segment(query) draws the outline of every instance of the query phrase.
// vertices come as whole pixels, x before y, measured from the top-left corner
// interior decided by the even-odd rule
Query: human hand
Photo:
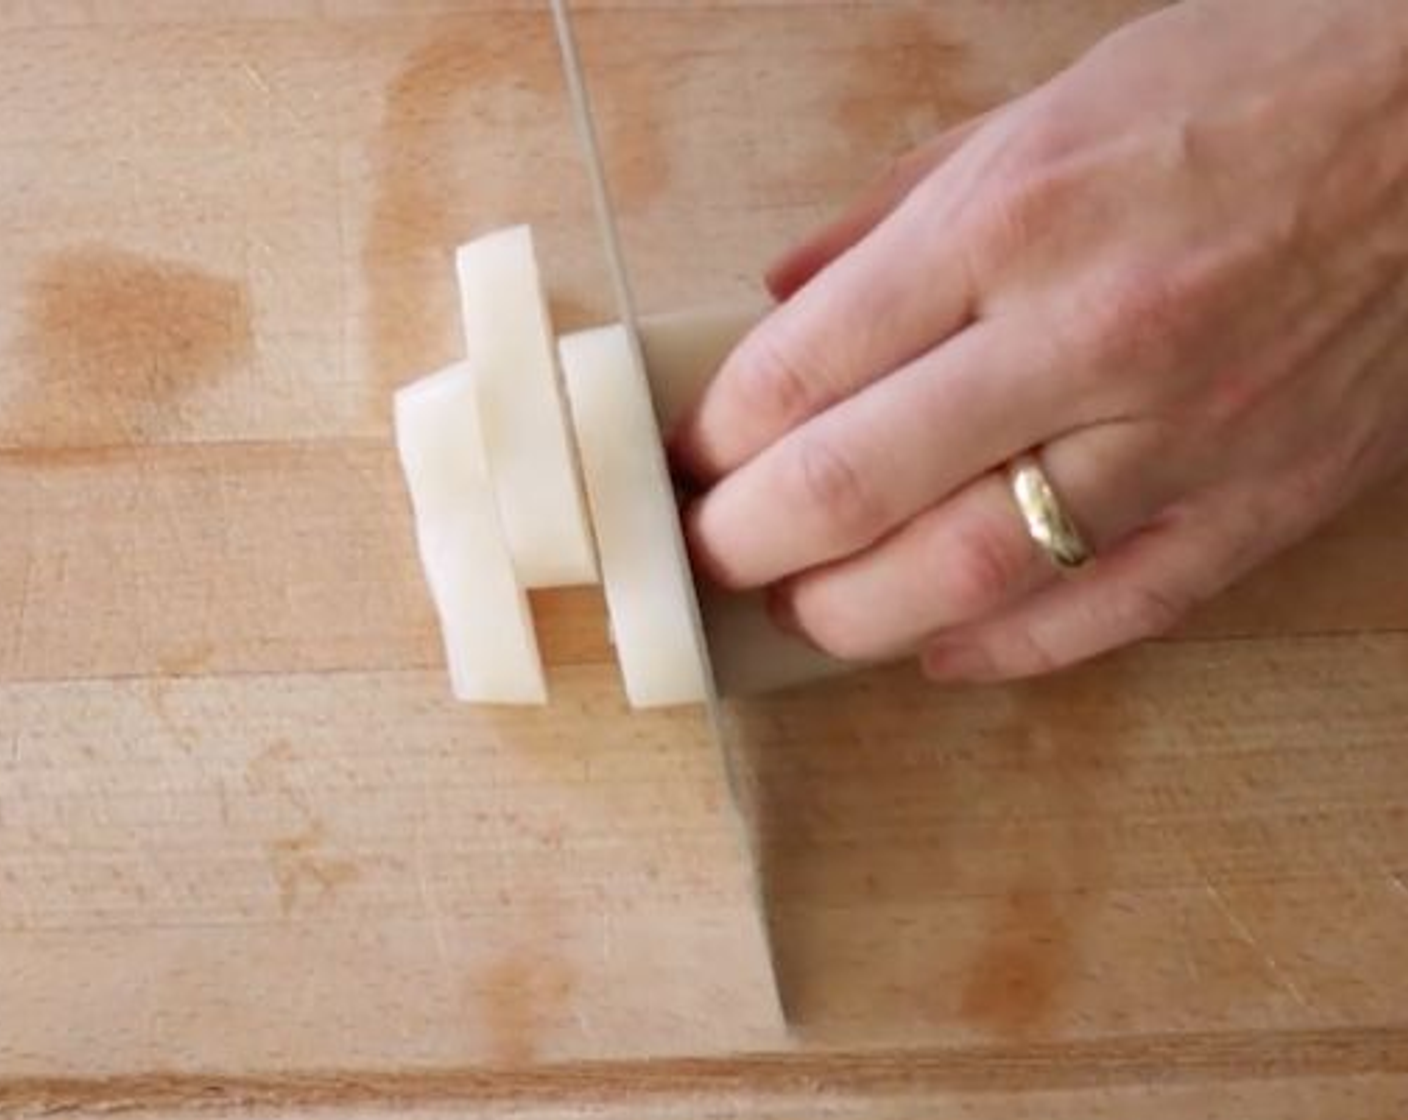
[[[1408,461],[1408,11],[1399,0],[1188,0],[1120,30],[1053,81],[904,160],[852,210],[769,273],[782,304],[739,346],[673,442],[681,467],[710,488],[686,515],[691,547],[705,573],[726,587],[770,587],[776,616],[833,655],[867,661],[919,650],[937,679],[993,680],[1044,673],[1167,629],[1195,605],[1320,524],[1361,490]],[[1032,448],[1098,558],[1072,578],[1060,580],[1019,517],[1002,468]]]

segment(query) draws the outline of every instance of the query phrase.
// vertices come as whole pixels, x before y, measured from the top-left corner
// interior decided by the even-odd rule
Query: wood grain
[[[9,529],[0,543],[0,679],[26,681],[222,673],[424,668],[441,663],[436,630],[416,558],[405,490],[391,448],[381,441],[301,441],[0,451],[0,501]],[[1367,501],[1251,581],[1203,610],[1175,639],[1272,637],[1325,633],[1393,633],[1408,630],[1408,537],[1399,530],[1408,511],[1408,484],[1400,483]],[[553,664],[592,664],[611,660],[602,602],[597,591],[571,590],[536,595],[544,653]]]
[[[778,1037],[761,950],[716,760],[694,713],[638,717],[610,696],[609,670],[596,667],[557,680],[551,709],[521,713],[476,712],[446,701],[441,674],[325,674],[8,686],[0,690],[0,726],[9,729],[0,804],[7,842],[0,858],[0,1006],[24,1010],[0,1018],[0,1053],[6,1075],[116,1073],[152,1066],[178,1072],[526,1063],[539,1059],[738,1050]],[[592,750],[582,750],[580,727],[593,727]]]
[[[1404,1002],[1408,791],[1401,777],[1406,701],[1395,685],[1408,669],[1405,639],[1348,637],[1265,643],[1195,643],[1145,647],[1058,681],[1015,688],[937,694],[906,669],[873,675],[833,691],[824,708],[801,694],[738,707],[735,714],[756,780],[783,991],[794,1026],[810,1041],[847,1044],[879,1040],[1085,1037],[1198,1029],[1395,1021]]]
[[[1378,1030],[1354,1032],[1264,1034],[1257,1039],[1223,1035],[1141,1038],[1081,1047],[987,1048],[971,1052],[906,1051],[832,1052],[823,1059],[794,1054],[762,1054],[729,1059],[543,1067],[527,1073],[305,1075],[300,1078],[191,1079],[135,1077],[79,1082],[12,1082],[9,1100],[48,1114],[99,1108],[108,1113],[178,1117],[245,1115],[292,1116],[332,1107],[349,1116],[386,1116],[392,1101],[397,1115],[443,1114],[447,1106],[506,1106],[512,1116],[636,1116],[647,1106],[651,1115],[766,1118],[821,1114],[847,1117],[956,1116],[1089,1116],[1093,1099],[1116,1115],[1158,1119],[1192,1116],[1294,1118],[1318,1114],[1375,1117],[1404,1101],[1403,1035]]]
[[[538,714],[450,706],[386,427],[389,389],[460,354],[450,254],[455,243],[502,222],[532,221],[564,329],[611,317],[609,295],[545,11],[508,0],[0,0],[0,870],[0,1113],[119,1111],[148,1115],[476,1110],[545,1117],[638,1115],[867,1116],[1384,1117],[1408,1108],[1408,582],[1407,483],[1393,484],[1161,642],[1055,681],[1020,688],[936,692],[902,668],[730,709],[762,849],[768,925],[792,1032],[780,1035],[720,772],[696,713],[630,716],[621,701],[596,591],[538,597],[555,705]],[[641,306],[652,311],[753,296],[765,262],[911,142],[1036,83],[1119,22],[1155,6],[1135,0],[756,4],[584,2],[578,22]]]

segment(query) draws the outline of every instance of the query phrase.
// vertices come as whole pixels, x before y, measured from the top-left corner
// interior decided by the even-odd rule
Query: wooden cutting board
[[[1408,1085],[1408,485],[1393,486],[1166,640],[1056,680],[1017,688],[939,692],[900,668],[734,710],[763,840],[767,918],[791,1032],[778,1024],[718,769],[695,713],[632,715],[623,708],[595,592],[539,596],[555,704],[543,713],[475,712],[450,705],[387,432],[391,388],[460,354],[450,253],[457,241],[507,221],[535,224],[561,328],[609,318],[609,296],[545,11],[502,1],[0,2],[0,1069],[0,1109],[119,1107],[175,1115],[194,1107],[427,1106],[473,1097],[564,1116],[588,1099],[605,1115],[633,1115],[641,1101],[716,1116],[791,1114],[817,1088],[845,1115],[1084,1116],[1379,1116],[1402,1112]],[[718,6],[659,2],[591,5],[579,21],[633,271],[647,312],[752,296],[767,256],[823,217],[886,158],[940,127],[1028,87],[1144,5],[1118,0]]]

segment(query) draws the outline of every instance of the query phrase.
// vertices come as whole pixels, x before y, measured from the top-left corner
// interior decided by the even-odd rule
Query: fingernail
[[[764,275],[764,285],[768,294],[777,302],[784,302],[794,291],[795,287],[791,282],[791,271],[792,261],[784,258],[768,268]]]
[[[771,263],[764,272],[764,286],[777,303],[785,302],[795,295],[818,270],[818,241],[809,241],[795,247]]]

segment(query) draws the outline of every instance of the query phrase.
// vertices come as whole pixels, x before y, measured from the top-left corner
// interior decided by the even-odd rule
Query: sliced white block
[[[647,384],[636,369],[626,332],[618,325],[565,336],[558,343],[596,537],[613,637],[626,693],[633,707],[643,708],[702,702],[707,691],[708,667],[695,628],[692,579],[679,547],[678,512]]]
[[[736,594],[705,585],[699,591],[701,612],[717,686],[723,695],[745,695],[777,690],[855,671],[858,666],[831,658],[773,625],[761,594]],[[667,433],[701,395],[731,350],[763,314],[758,307],[719,307],[686,310],[645,318],[639,330],[660,429]]]
[[[668,432],[699,398],[733,348],[762,316],[764,309],[754,306],[725,306],[681,310],[645,317],[640,324],[641,344],[651,385],[654,406],[662,431]]]
[[[422,563],[439,619],[454,695],[464,701],[505,704],[542,704],[546,699],[544,674],[529,606],[511,559],[488,467],[478,402],[477,370],[463,362],[402,388],[395,396],[395,420],[398,451],[414,508],[416,533]]]
[[[596,583],[596,566],[558,374],[552,330],[529,227],[517,226],[498,231],[461,246],[456,257],[467,352],[477,371],[487,451],[509,547],[520,580],[526,588]]]

